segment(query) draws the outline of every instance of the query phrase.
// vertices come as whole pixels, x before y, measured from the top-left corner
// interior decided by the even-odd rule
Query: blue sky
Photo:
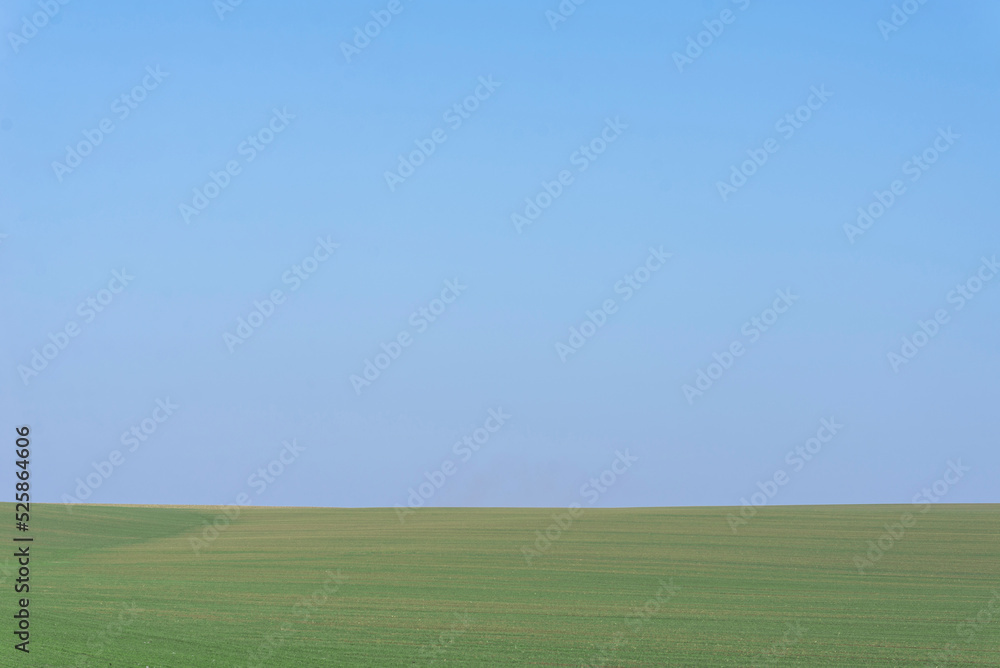
[[[790,479],[767,503],[907,503],[956,461],[969,469],[941,501],[996,503],[1000,281],[985,278],[1000,247],[996,218],[999,8],[990,2],[926,3],[893,25],[893,2],[586,2],[558,23],[556,0],[461,4],[440,2],[270,3],[248,0],[226,12],[208,0],[145,4],[8,2],[0,17],[0,167],[0,273],[3,283],[3,424],[32,426],[35,499],[119,503],[226,504],[243,492],[260,505],[400,506],[449,461],[451,471],[423,504],[552,507],[588,502],[584,487],[625,452],[637,458],[593,504],[604,506],[738,505],[781,469]],[[796,471],[795,454],[830,419],[844,426]],[[508,416],[475,451],[456,446],[501,409]],[[862,233],[844,230],[881,199],[892,204]],[[345,56],[358,28],[382,18],[368,44]],[[571,338],[610,299],[611,308],[591,337]],[[547,204],[529,225],[511,221],[530,208],[525,199]],[[416,150],[412,174],[386,182]],[[239,319],[262,321],[244,341]],[[130,452],[133,427],[146,438]]]

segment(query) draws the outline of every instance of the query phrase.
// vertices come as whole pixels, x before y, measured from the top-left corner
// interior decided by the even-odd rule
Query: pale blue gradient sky
[[[7,37],[0,51],[0,232],[3,326],[2,425],[30,423],[34,431],[33,486],[38,501],[59,501],[116,448],[126,460],[87,500],[116,503],[230,503],[244,490],[265,505],[392,506],[449,458],[458,468],[431,500],[435,505],[562,506],[581,501],[580,487],[626,448],[640,460],[597,502],[606,506],[734,505],[785,464],[785,455],[834,416],[845,428],[774,497],[773,503],[907,502],[958,458],[972,469],[945,499],[952,502],[997,502],[1000,279],[957,313],[946,295],[1000,249],[997,213],[1000,10],[991,2],[928,3],[886,41],[876,24],[891,15],[893,2],[795,3],[587,2],[554,31],[544,17],[557,0],[483,3],[410,2],[360,54],[347,63],[339,46],[387,3],[244,2],[221,21],[209,0],[166,3],[72,2],[15,53]],[[960,138],[864,236],[849,244],[842,227],[902,174],[903,164],[949,126]],[[402,330],[415,331],[408,318],[456,277],[469,288],[359,397],[348,379]],[[777,131],[773,124],[824,84],[834,95],[725,203],[715,184]],[[575,180],[537,222],[518,234],[509,217],[564,168]],[[940,307],[952,318],[909,364],[894,373],[885,356]],[[234,158],[243,170],[204,212],[185,225],[177,206]],[[554,346],[608,297],[620,308],[579,352],[562,363]],[[230,354],[222,336],[275,288],[288,298],[249,340]],[[680,389],[735,340],[748,350],[693,406]],[[449,137],[406,182],[390,193],[382,175],[438,127]],[[736,20],[680,74],[671,55],[729,6]],[[61,183],[50,165],[107,117],[115,130]],[[81,333],[26,386],[17,369],[72,319]],[[673,258],[627,303],[613,286],[661,244]],[[617,116],[629,127],[586,172],[577,172],[570,156]],[[341,244],[335,255],[293,293],[281,275],[312,252],[320,235]],[[801,299],[753,344],[739,330],[787,287]],[[122,446],[119,437],[167,398],[180,406],[135,453]],[[252,163],[237,152],[241,141],[267,124],[275,107],[296,117]],[[465,463],[451,450],[498,406],[512,418]],[[247,477],[279,455],[288,438],[307,448],[262,494],[254,494]],[[136,279],[91,323],[76,311],[124,266]],[[501,86],[455,131],[442,116],[489,75]],[[148,65],[169,74],[127,118],[119,121],[111,102],[142,82]],[[12,1],[0,16],[4,36],[18,30],[37,4]]]

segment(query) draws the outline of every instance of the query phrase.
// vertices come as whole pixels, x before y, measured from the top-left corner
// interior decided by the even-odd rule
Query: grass
[[[529,565],[521,551],[552,523],[553,509],[421,509],[400,522],[392,509],[248,508],[196,555],[191,544],[219,509],[200,507],[77,506],[70,515],[61,504],[32,506],[31,654],[28,658],[4,646],[0,665],[181,667],[242,666],[746,666],[750,665],[869,666],[935,665],[930,656],[952,645],[949,666],[1000,666],[1000,599],[991,620],[961,628],[957,625],[987,609],[1000,585],[1000,505],[939,505],[931,508],[862,575],[853,560],[910,506],[764,507],[735,535],[726,520],[729,508],[588,509]],[[3,633],[13,646],[12,557],[1,568]]]

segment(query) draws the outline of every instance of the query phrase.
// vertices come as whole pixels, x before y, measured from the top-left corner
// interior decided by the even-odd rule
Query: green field
[[[249,508],[196,554],[191,543],[220,510],[206,507],[77,506],[71,515],[62,505],[32,505],[31,655],[13,651],[13,557],[3,562],[3,666],[147,666],[151,668],[223,666],[812,666],[1000,666],[1000,505],[937,505],[921,515],[862,575],[854,559],[913,506],[828,506],[763,508],[734,534],[726,520],[729,508],[586,510],[529,564],[523,552],[561,511],[538,509],[422,509],[400,522],[393,510]],[[948,663],[930,658],[948,648]]]

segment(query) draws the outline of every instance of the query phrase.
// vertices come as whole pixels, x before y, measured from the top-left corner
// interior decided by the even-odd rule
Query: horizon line
[[[32,502],[40,506],[56,506],[65,505],[71,508],[79,506],[100,507],[186,508],[223,508],[235,505],[241,508],[307,509],[352,510],[380,510],[393,511],[403,508],[414,512],[427,509],[448,510],[566,510],[568,506],[424,506],[414,508],[409,506],[336,506],[229,504],[160,504],[138,503],[100,503]],[[779,507],[786,508],[805,508],[870,506],[907,506],[920,505],[943,506],[1000,506],[1000,501],[987,502],[920,503],[904,502],[872,503],[766,504],[748,506],[755,508]],[[580,506],[580,510],[639,510],[662,509],[739,509],[745,507],[740,505],[678,505],[674,506],[624,506],[590,507]],[[14,502],[1,502],[13,506]]]

